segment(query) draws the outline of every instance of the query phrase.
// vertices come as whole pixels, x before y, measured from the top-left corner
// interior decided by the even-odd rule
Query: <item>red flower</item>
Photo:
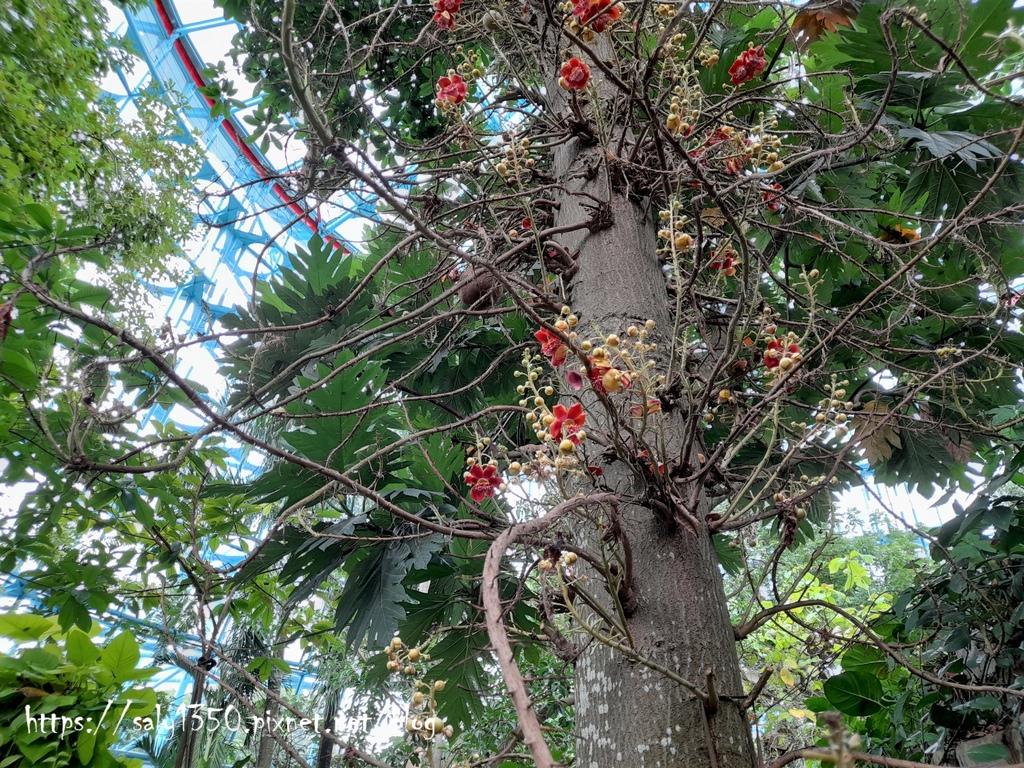
[[[461,104],[465,100],[467,93],[467,87],[461,76],[457,74],[449,76],[442,76],[437,83],[438,100],[453,105]]]
[[[612,7],[612,0],[572,0],[573,6],[572,15],[582,25],[589,25],[596,33],[601,33],[621,17],[621,7],[617,4]]]
[[[713,132],[709,131],[707,134],[706,148],[710,148],[716,145],[730,140],[732,135],[731,132],[725,130],[721,127],[717,127]]]
[[[580,439],[576,434],[582,427],[585,422],[586,417],[581,404],[576,403],[567,409],[564,405],[558,404],[553,409],[554,420],[548,429],[553,440],[558,441],[569,439],[574,445],[579,445]]]
[[[778,211],[780,207],[780,195],[772,191],[765,191],[763,194],[763,199],[770,211]],[[782,188],[782,184],[772,184],[769,189],[781,192]]]
[[[559,82],[562,88],[570,90],[582,90],[587,85],[590,75],[590,71],[588,66],[578,58],[573,57],[562,66]]]
[[[713,253],[709,266],[713,269],[721,271],[726,275],[731,277],[736,274],[736,267],[739,263],[738,254],[731,246],[726,246]]]
[[[661,401],[658,399],[648,399],[646,405],[636,405],[631,407],[631,412],[634,417],[641,418],[646,414],[658,413],[662,411]]]
[[[767,368],[772,369],[778,367],[782,358],[800,352],[800,348],[797,344],[793,343],[787,345],[782,341],[778,340],[774,340],[768,343],[764,358],[764,363]]]
[[[454,14],[459,10],[462,0],[435,0],[434,6],[436,10],[432,20],[437,24],[439,28],[451,31],[454,30]]]
[[[471,467],[464,477],[465,482],[472,487],[470,494],[474,501],[480,502],[489,497],[493,497],[503,482],[502,478],[497,476],[497,468],[490,465],[482,466],[478,464]]]
[[[660,474],[664,474],[666,466],[663,462],[657,462],[657,469],[653,462],[648,462],[646,465],[651,472],[656,472]],[[636,454],[638,459],[648,459],[649,455],[648,451],[644,450]]]
[[[628,374],[617,370],[608,365],[596,364],[593,357],[589,357],[592,367],[588,374],[592,386],[598,393],[607,393],[629,388],[631,384],[631,380]]]
[[[727,130],[721,126],[712,131],[708,131],[706,135],[706,139],[703,145],[689,152],[689,155],[703,165],[707,163],[707,154],[710,149],[718,145],[731,140],[732,136],[731,130]],[[699,183],[694,185],[699,187]],[[690,131],[692,133],[692,125]]]
[[[532,219],[529,217],[524,217],[522,221],[522,227],[525,229],[530,229],[532,226]]]
[[[544,328],[542,328],[533,335],[540,342],[542,354],[549,358],[552,366],[556,367],[560,366],[564,363],[568,353],[568,348],[558,336]]]
[[[733,85],[740,85],[751,80],[765,69],[767,62],[764,56],[764,47],[749,48],[740,54],[730,68],[729,73]]]

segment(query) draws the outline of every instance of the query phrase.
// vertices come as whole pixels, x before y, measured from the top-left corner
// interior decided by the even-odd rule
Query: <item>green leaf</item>
[[[92,764],[93,757],[95,752],[97,739],[101,729],[95,728],[82,730],[78,735],[76,751],[83,766],[87,766]]]
[[[881,700],[883,696],[882,686],[877,677],[861,672],[845,672],[827,679],[823,687],[825,695],[830,703],[843,714],[860,717],[865,717],[879,711],[882,707]]]
[[[38,379],[35,365],[27,356],[9,346],[0,347],[0,376],[8,378],[26,391],[34,391],[38,383]]]
[[[24,209],[27,214],[38,226],[47,231],[52,230],[54,221],[51,211],[45,206],[34,203],[24,205]]]
[[[967,28],[960,41],[959,56],[974,77],[979,78],[994,68],[1000,57],[985,54],[994,46],[994,37],[1009,26],[1019,26],[1021,12],[1016,8],[1013,0],[979,0],[971,5],[971,11],[967,16]]]
[[[17,614],[10,613],[0,615],[0,636],[9,638],[17,642],[27,642],[39,640],[49,636],[58,630],[58,625],[52,618],[31,614]]]
[[[868,675],[878,676],[887,669],[886,657],[879,649],[873,646],[857,645],[848,649],[841,659],[841,667],[848,672],[862,672]]]
[[[67,638],[66,645],[66,652],[68,661],[77,666],[84,666],[90,664],[100,658],[101,653],[86,633],[76,627],[72,629]]]
[[[435,680],[446,680],[445,690],[437,695],[440,709],[452,723],[468,726],[482,713],[484,701],[478,693],[489,684],[482,662],[487,659],[486,649],[489,643],[486,631],[460,630],[450,631],[444,638],[431,648],[431,657],[435,664],[430,670],[430,677]]]
[[[968,753],[970,760],[976,763],[984,763],[1000,761],[1008,759],[1008,753],[1005,747],[999,744],[985,744],[969,750]]]
[[[723,535],[714,535],[715,548],[719,563],[729,576],[737,576],[743,571],[743,555],[736,538]]]
[[[407,597],[402,582],[406,571],[388,555],[388,547],[375,546],[371,555],[360,560],[349,575],[335,613],[335,625],[338,632],[348,626],[346,641],[348,647],[357,646],[365,636],[371,646],[380,646],[387,642],[400,621],[404,618],[405,612],[401,605]]]
[[[805,707],[812,712],[819,713],[829,710],[832,706],[830,702],[826,697],[818,696],[813,696],[805,699]]]
[[[79,280],[75,280],[70,287],[70,298],[73,304],[86,304],[101,309],[106,308],[110,301],[112,296],[111,290],[105,287],[95,285]]]
[[[61,663],[61,659],[53,653],[41,648],[29,648],[22,652],[21,657],[21,661],[28,666],[29,670],[45,674],[55,670]]]
[[[141,656],[138,641],[126,630],[114,638],[101,652],[102,664],[119,680],[131,679]]]

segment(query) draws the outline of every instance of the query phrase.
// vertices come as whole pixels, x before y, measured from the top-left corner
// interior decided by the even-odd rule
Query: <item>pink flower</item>
[[[660,399],[648,399],[646,405],[636,405],[631,407],[631,412],[634,417],[641,418],[646,414],[651,414],[661,412],[662,408]]]
[[[556,367],[560,366],[564,363],[568,353],[568,348],[558,336],[544,328],[542,328],[533,335],[541,343],[541,350],[544,355],[549,358],[552,366]]]
[[[436,10],[433,20],[439,28],[450,31],[454,30],[454,15],[459,10],[462,0],[435,0],[434,6]]]
[[[453,105],[461,104],[465,100],[467,93],[467,87],[461,76],[457,74],[453,74],[450,76],[442,76],[437,83],[438,101]]]
[[[602,33],[610,26],[621,17],[621,9],[619,4],[612,6],[612,0],[572,0],[573,8],[572,15],[582,25],[589,25],[592,30],[598,33]]]
[[[765,69],[767,62],[764,56],[764,47],[749,48],[739,55],[728,71],[733,85],[740,85],[751,80]]]
[[[608,365],[596,364],[594,358],[589,357],[592,367],[588,374],[591,384],[595,391],[606,394],[616,392],[622,389],[627,389],[631,387],[631,380],[628,374],[617,370]]]
[[[575,403],[568,409],[563,405],[559,404],[554,407],[552,412],[555,420],[551,423],[549,430],[552,438],[557,442],[567,438],[575,445],[579,444],[580,440],[576,433],[579,432],[585,422],[586,417],[581,404]]]
[[[471,467],[464,477],[465,482],[472,487],[470,494],[474,501],[481,502],[486,498],[493,497],[503,482],[502,478],[497,476],[497,468],[490,465],[482,466],[478,464]]]
[[[572,370],[567,370],[565,375],[567,383],[575,390],[578,391],[583,387],[583,377],[578,371]]]
[[[559,81],[561,87],[568,90],[580,90],[584,89],[588,82],[590,77],[590,71],[588,66],[578,58],[574,57],[563,65],[560,72],[561,74]]]

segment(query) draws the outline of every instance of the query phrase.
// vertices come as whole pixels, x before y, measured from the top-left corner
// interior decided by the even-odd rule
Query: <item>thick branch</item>
[[[529,747],[537,768],[555,768],[555,762],[543,737],[540,724],[528,695],[525,681],[515,661],[504,623],[498,580],[502,556],[509,547],[524,539],[540,534],[567,514],[583,506],[615,504],[618,496],[610,493],[601,493],[567,500],[558,505],[542,518],[528,521],[511,527],[498,536],[488,550],[484,566],[482,591],[488,634],[495,651],[504,681],[513,701],[522,730],[524,743]]]

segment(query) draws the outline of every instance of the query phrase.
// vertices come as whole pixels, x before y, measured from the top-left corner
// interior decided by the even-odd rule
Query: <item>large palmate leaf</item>
[[[482,694],[487,690],[488,680],[483,664],[489,642],[486,631],[481,626],[475,630],[458,630],[450,632],[430,650],[434,664],[431,669],[431,677],[447,681],[445,690],[438,695],[439,704],[448,721],[454,724],[468,724],[473,716],[481,711],[484,703]]]
[[[406,590],[403,581],[410,570],[424,567],[432,555],[441,546],[440,538],[433,534],[419,538],[382,542],[378,541],[367,546],[355,556],[358,560],[350,570],[335,612],[335,624],[338,631],[347,629],[346,642],[348,646],[356,646],[365,639],[372,646],[380,646],[387,643],[405,615]]]
[[[282,326],[304,326],[275,333],[244,337],[230,345],[221,362],[221,371],[233,385],[232,402],[242,402],[252,390],[265,387],[305,353],[327,352],[345,336],[366,323],[372,315],[372,298],[366,291],[355,291],[366,264],[324,242],[316,235],[308,242],[308,250],[299,249],[288,266],[281,269],[279,276],[268,282],[260,283],[255,305],[247,308],[237,307],[235,314],[222,317],[223,324],[230,329]],[[260,399],[268,399],[290,386],[292,377],[286,375],[275,383]]]

